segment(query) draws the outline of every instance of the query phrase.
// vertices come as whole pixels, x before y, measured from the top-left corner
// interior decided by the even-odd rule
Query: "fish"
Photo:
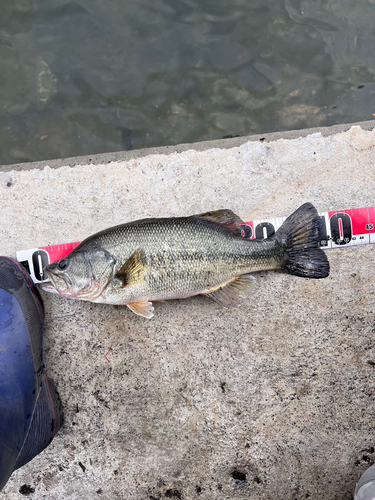
[[[272,236],[262,240],[245,239],[241,235],[241,218],[228,209],[224,209],[185,217],[144,219],[123,224],[103,230],[87,238],[66,257],[45,267],[45,272],[50,282],[40,286],[45,290],[69,298],[114,305],[125,305],[137,315],[150,319],[153,315],[153,302],[186,298],[201,294],[209,297],[226,306],[237,299],[240,291],[251,284],[253,272],[275,270],[306,278],[326,278],[329,274],[329,262],[324,252],[318,245],[324,237],[322,221],[312,203],[305,203],[292,214]]]

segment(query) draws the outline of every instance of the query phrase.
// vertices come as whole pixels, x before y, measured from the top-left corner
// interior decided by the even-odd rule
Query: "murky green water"
[[[80,0],[74,1],[0,0],[0,164],[46,159],[221,138],[228,135],[245,135],[372,119],[375,112],[375,0],[267,0]]]

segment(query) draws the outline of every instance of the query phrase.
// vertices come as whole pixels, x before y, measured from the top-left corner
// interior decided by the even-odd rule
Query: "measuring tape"
[[[321,248],[326,249],[371,244],[375,244],[375,207],[362,208],[319,213],[323,226],[322,234],[326,237],[320,241]],[[36,284],[49,281],[43,271],[48,264],[53,263],[65,257],[75,249],[81,242],[77,242],[30,249],[16,252],[17,259],[27,270]],[[271,237],[283,223],[287,217],[258,220],[244,223],[239,225],[243,237],[252,240],[258,240]]]

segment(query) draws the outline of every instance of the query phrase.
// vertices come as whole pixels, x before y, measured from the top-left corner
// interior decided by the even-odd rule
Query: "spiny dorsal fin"
[[[123,265],[117,273],[115,277],[121,280],[123,283],[122,287],[138,285],[144,279],[145,273],[145,256],[143,250],[137,249],[132,255]]]
[[[213,222],[220,224],[227,225],[234,224],[243,223],[242,219],[232,211],[228,209],[220,209],[222,210],[212,211],[208,212],[191,216],[191,217],[204,218]]]
[[[255,279],[251,274],[237,276],[230,281],[222,284],[217,287],[211,291],[204,294],[211,298],[217,302],[224,306],[228,306],[231,302],[237,299],[241,290],[252,285],[254,283]]]
[[[140,302],[135,302],[126,304],[129,309],[136,314],[143,317],[150,319],[155,315],[153,313],[154,309],[151,302],[145,301],[138,301]]]
[[[191,216],[191,217],[204,219],[221,225],[225,227],[231,231],[236,235],[241,236],[241,229],[237,227],[237,224],[243,223],[242,219],[232,211],[228,209],[220,209],[222,210],[208,212]]]

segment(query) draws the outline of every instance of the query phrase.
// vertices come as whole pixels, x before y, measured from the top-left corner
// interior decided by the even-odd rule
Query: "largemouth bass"
[[[319,242],[323,239],[321,219],[312,204],[306,203],[290,216],[272,237],[262,240],[247,240],[241,237],[240,218],[228,209],[180,218],[145,219],[128,223],[104,230],[87,238],[67,257],[46,267],[45,271],[51,283],[43,288],[66,297],[107,304],[126,305],[136,314],[150,319],[153,315],[153,301],[185,298],[200,294],[206,295],[225,305],[236,296],[241,288],[249,284],[249,274],[260,270],[279,270],[307,278],[323,278],[329,276],[329,265],[326,255],[319,247]]]

